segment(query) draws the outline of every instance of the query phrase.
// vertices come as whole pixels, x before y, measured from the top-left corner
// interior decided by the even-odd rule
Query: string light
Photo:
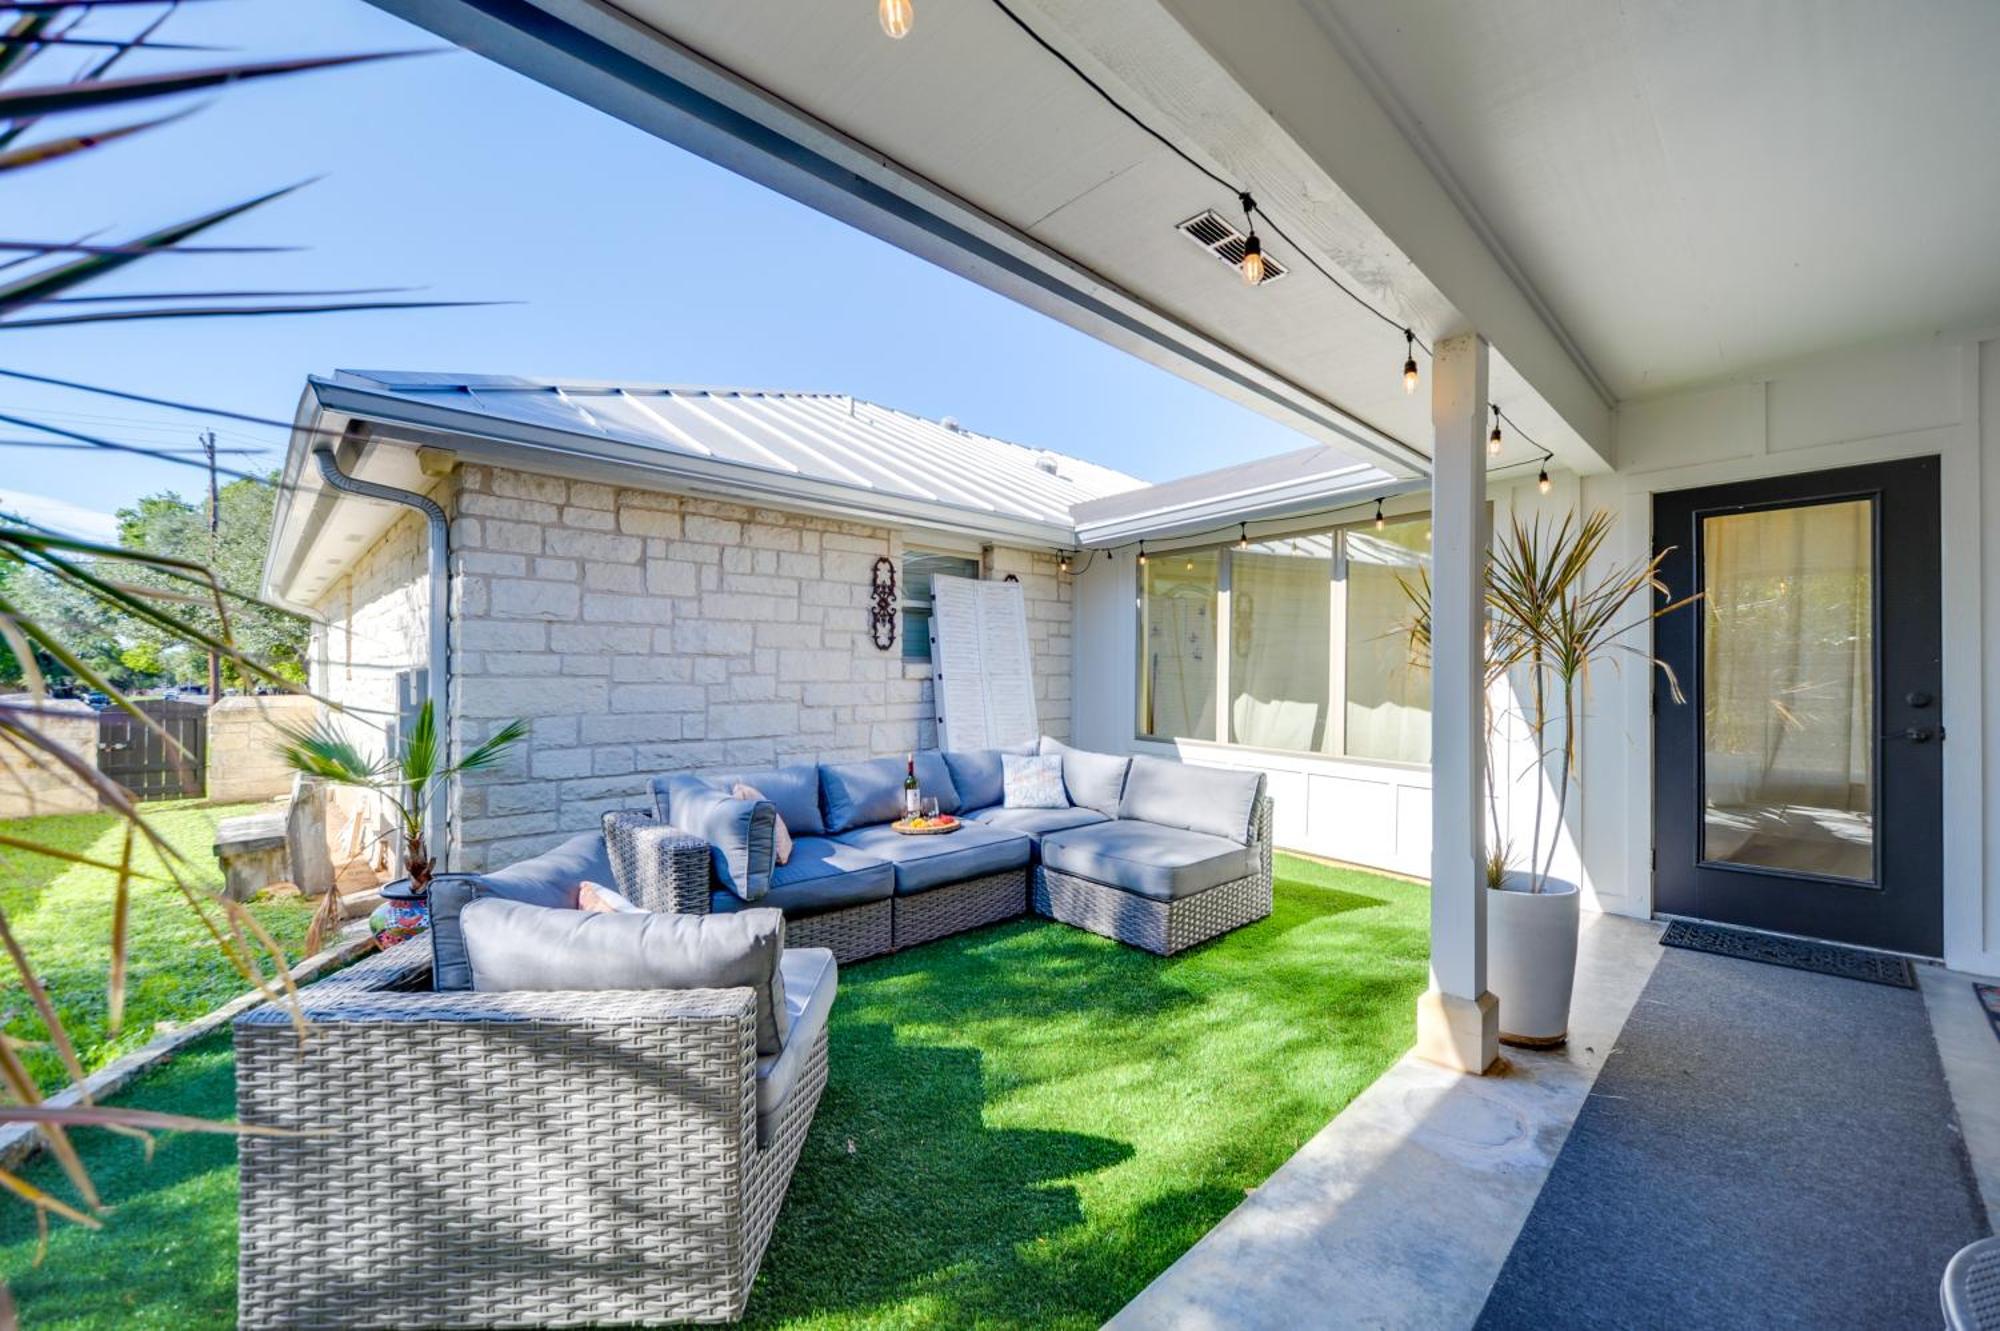
[[[1496,403],[1489,403],[1493,416],[1493,427],[1487,445],[1487,452],[1490,457],[1497,457],[1501,454],[1503,446],[1500,409]]]
[[[1415,358],[1414,332],[1406,327],[1404,333],[1406,340],[1406,359],[1403,369],[1403,381],[1406,395],[1414,395],[1419,383],[1419,373]]]
[[[1148,563],[1143,540],[1139,544],[1139,548],[1137,558],[1137,563],[1143,567]]]
[[[1249,544],[1247,538],[1247,522],[1239,524],[1239,540],[1236,548],[1239,550],[1247,550]]]
[[[1383,500],[1377,497],[1374,520],[1374,528],[1379,531],[1384,529],[1386,525],[1386,520],[1383,509]]]
[[[1067,551],[1060,552],[1059,567],[1060,571],[1066,574],[1071,571],[1071,554]]]
[[[883,32],[891,38],[899,40],[907,36],[913,27],[914,17],[912,0],[879,0],[878,17]]]
[[[1248,234],[1244,246],[1244,252],[1240,267],[1245,283],[1253,287],[1259,285],[1264,279],[1266,271],[1261,242],[1256,233],[1254,215],[1257,206],[1248,191],[1239,193],[1239,200],[1244,212]]]
[[[1552,459],[1553,454],[1545,454],[1542,466],[1537,478],[1537,488],[1541,494],[1548,495],[1552,489],[1552,480],[1546,464]]]

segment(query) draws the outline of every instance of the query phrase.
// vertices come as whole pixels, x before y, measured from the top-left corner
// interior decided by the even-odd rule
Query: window
[[[980,563],[974,558],[906,548],[903,555],[900,582],[902,656],[905,661],[927,662],[931,659],[929,630],[932,613],[932,579],[936,576],[951,576],[977,579],[980,574]]]
[[[1236,743],[1264,748],[1325,752],[1335,735],[1330,724],[1332,634],[1334,581],[1333,537],[1321,535],[1261,541],[1230,552],[1230,737]]]
[[[1429,565],[1430,524],[1428,517],[1393,522],[1378,532],[1371,526],[1347,528],[1342,534],[1345,566],[1345,755],[1352,757],[1411,763],[1428,763],[1430,742],[1429,670],[1413,661],[1407,630],[1413,610],[1402,584]]]
[[[1218,556],[1216,550],[1175,552],[1151,558],[1142,568],[1141,623],[1140,734],[1151,737],[1212,739],[1216,738]]]
[[[1413,607],[1402,586],[1428,566],[1431,530],[1427,515],[1393,520],[1378,530],[1372,521],[1322,532],[1252,540],[1247,546],[1154,553],[1140,572],[1140,668],[1138,733],[1141,738],[1218,740],[1259,748],[1409,763],[1429,761],[1429,672],[1413,660],[1407,630]],[[1227,715],[1218,716],[1218,698],[1227,697]]]

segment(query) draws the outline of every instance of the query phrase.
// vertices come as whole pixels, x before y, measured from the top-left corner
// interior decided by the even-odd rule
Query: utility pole
[[[209,486],[208,504],[209,550],[209,570],[214,575],[219,557],[219,496],[216,437],[212,429],[203,431],[199,438],[206,461]],[[208,654],[208,692],[210,706],[219,701],[221,694],[221,674],[219,654],[212,649]]]

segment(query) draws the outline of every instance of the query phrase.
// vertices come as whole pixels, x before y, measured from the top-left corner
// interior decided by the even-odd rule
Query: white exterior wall
[[[1757,380],[1626,405],[1617,415],[1618,474],[1586,479],[1583,499],[1621,514],[1611,559],[1634,558],[1650,544],[1651,501],[1657,492],[1925,455],[1942,459],[1944,673],[1941,717],[1951,737],[1944,746],[1944,932],[1947,963],[1962,970],[2000,973],[2000,863],[1988,845],[2000,813],[2000,783],[1987,783],[1984,773],[2000,760],[2000,736],[1983,726],[1985,716],[2000,716],[2000,685],[1988,664],[2000,661],[2000,541],[1984,535],[2000,525],[2000,343],[1982,337],[1940,338],[1816,358],[1761,374]],[[1598,909],[1645,917],[1653,908],[1650,865],[1652,819],[1650,682],[1631,669],[1600,683],[1585,717],[1586,750],[1601,759],[1589,767],[1590,801],[1583,827],[1588,888]]]
[[[1617,472],[1582,478],[1560,472],[1548,498],[1520,481],[1493,491],[1494,530],[1505,532],[1512,512],[1611,509],[1617,518],[1605,565],[1645,558],[1651,550],[1651,497],[1659,492],[1925,455],[1942,458],[1943,558],[1945,781],[1945,960],[1958,969],[2000,974],[2000,855],[1989,846],[2000,823],[2000,782],[1987,783],[1985,771],[2000,765],[2000,734],[1983,726],[1986,715],[2000,717],[2000,682],[1988,662],[2000,663],[2000,541],[1983,535],[2000,527],[2000,339],[1984,337],[1942,338],[1813,358],[1741,383],[1628,404],[1617,413]],[[1133,549],[1088,565],[1078,584],[1078,743],[1114,751],[1177,751],[1186,761],[1264,770],[1277,806],[1277,841],[1283,847],[1420,875],[1427,874],[1428,774],[1424,769],[1190,742],[1169,746],[1134,740],[1138,651]],[[1595,673],[1582,705],[1580,788],[1572,792],[1555,873],[1578,879],[1591,909],[1644,917],[1652,913],[1652,682],[1645,669],[1629,664]],[[1517,844],[1526,844],[1532,823],[1533,787],[1512,789],[1502,816]],[[1522,771],[1533,752],[1516,721],[1500,768]],[[1316,525],[1355,519],[1353,512],[1317,518]]]
[[[868,636],[872,562],[884,554],[899,562],[905,543],[980,557],[981,547],[959,538],[480,466],[459,469],[453,533],[454,654],[452,688],[460,752],[515,716],[530,720],[532,736],[500,769],[466,779],[459,796],[457,867],[474,869],[506,863],[595,825],[605,810],[648,805],[648,779],[656,773],[899,754],[936,743],[929,665],[876,649]],[[1071,588],[1052,553],[998,548],[985,552],[988,577],[1018,576],[1025,590],[1042,728],[1058,738],[1070,734]]]

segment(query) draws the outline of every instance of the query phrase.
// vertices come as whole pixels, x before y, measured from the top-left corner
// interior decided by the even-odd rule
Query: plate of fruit
[[[906,835],[934,835],[956,831],[961,825],[960,820],[948,813],[927,817],[922,815],[908,816],[892,824],[893,830]]]

